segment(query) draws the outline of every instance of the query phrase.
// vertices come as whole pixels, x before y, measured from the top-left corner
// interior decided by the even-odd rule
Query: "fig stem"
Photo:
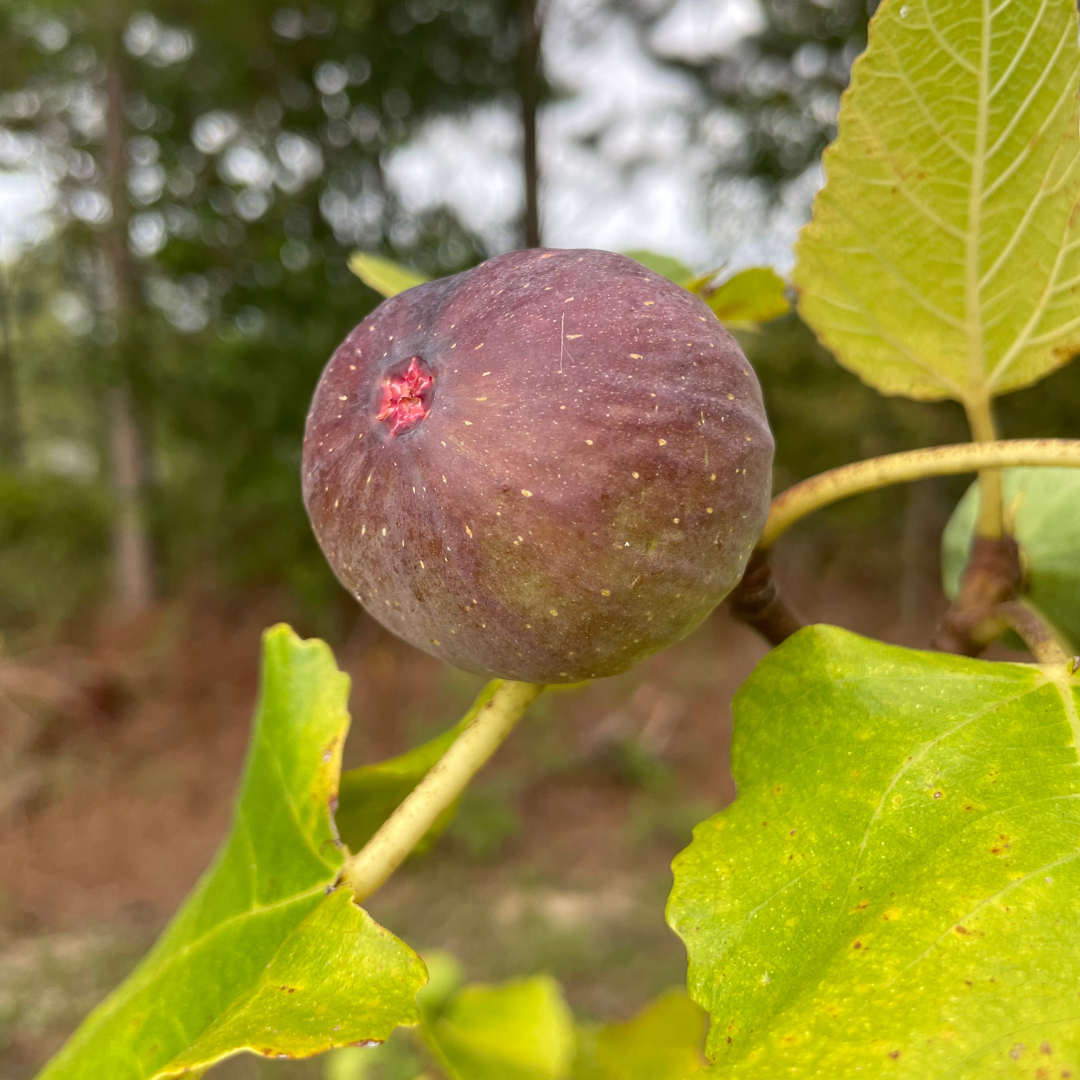
[[[510,680],[497,682],[493,693],[486,687],[481,697],[490,696],[473,719],[413,790],[402,802],[361,850],[346,860],[335,884],[349,886],[358,902],[363,901],[380,887],[420,841],[442,812],[453,803],[514,727],[532,701],[542,692],[544,686]]]
[[[1040,614],[1025,602],[1014,600],[997,605],[989,610],[989,618],[999,620],[1019,635],[1037,662],[1044,664],[1068,664],[1071,659],[1062,646],[1053,629]]]
[[[772,500],[770,512],[757,548],[767,550],[793,524],[814,511],[851,496],[899,483],[930,477],[1001,468],[1037,466],[1080,467],[1080,440],[1056,439],[1021,439],[940,446],[882,456],[829,470],[790,487]]]
[[[978,472],[979,504],[975,533],[979,537],[997,541],[1005,534],[1003,489],[1001,472],[996,469],[983,469]],[[998,441],[997,427],[993,411],[992,401],[988,395],[964,404],[973,438],[977,443],[992,443]]]

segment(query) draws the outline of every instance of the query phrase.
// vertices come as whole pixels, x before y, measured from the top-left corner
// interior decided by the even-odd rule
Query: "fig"
[[[304,501],[317,539],[339,580],[379,622],[409,642],[468,671],[529,682],[571,682],[618,673],[689,634],[738,582],[768,513],[773,446],[756,377],[737,343],[700,299],[626,256],[595,250],[530,249],[503,254],[461,274],[416,286],[385,301],[347,336],[322,373],[306,424],[302,469]]]

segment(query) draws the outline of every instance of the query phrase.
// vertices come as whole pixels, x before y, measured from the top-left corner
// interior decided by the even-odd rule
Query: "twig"
[[[1033,608],[1021,601],[1011,601],[997,605],[991,611],[991,615],[1013,630],[1020,636],[1031,653],[1039,663],[1052,664],[1062,664],[1069,663],[1071,658],[1060,643],[1052,627]]]
[[[995,539],[976,536],[973,541],[969,558],[962,575],[958,593],[936,629],[930,645],[934,649],[956,655],[978,656],[1002,629],[988,624],[991,610],[1015,599],[1020,590],[1022,575],[1018,546],[1014,538],[1007,534]]]
[[[357,901],[364,900],[379,888],[413,849],[443,811],[452,804],[475,774],[491,756],[515,725],[529,705],[544,689],[540,685],[504,680],[445,753],[360,851],[346,860],[334,885],[350,887]]]
[[[751,555],[742,579],[729,596],[729,606],[734,617],[755,629],[772,645],[778,645],[804,626],[803,622],[784,601],[774,580],[766,551],[758,548]]]
[[[808,514],[847,497],[899,483],[933,476],[950,475],[993,468],[1032,466],[1059,466],[1080,467],[1080,440],[1050,439],[1026,439],[936,447],[888,455],[829,470],[789,488],[773,500],[768,520],[758,545],[762,549],[769,549],[789,527]]]

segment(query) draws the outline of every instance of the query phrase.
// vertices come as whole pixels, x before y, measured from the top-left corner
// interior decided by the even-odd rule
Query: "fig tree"
[[[303,454],[303,497],[319,543],[339,579],[380,623],[420,648],[472,672],[532,682],[569,682],[620,672],[690,633],[738,581],[767,515],[773,446],[756,377],[736,342],[700,299],[629,258],[603,251],[534,249],[503,254],[465,273],[419,285],[384,302],[345,338],[322,374],[308,417]]]

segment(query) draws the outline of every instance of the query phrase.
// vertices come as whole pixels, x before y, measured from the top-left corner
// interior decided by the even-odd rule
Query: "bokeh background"
[[[277,620],[329,640],[354,682],[347,766],[396,755],[455,720],[479,683],[406,647],[367,618],[333,580],[312,538],[300,502],[298,473],[304,412],[321,368],[340,338],[380,300],[346,269],[350,251],[372,250],[432,275],[456,272],[502,251],[536,244],[655,250],[699,268],[791,267],[791,245],[821,181],[820,158],[871,12],[865,0],[355,0],[280,5],[270,0],[0,0],[0,1076],[27,1078],[147,947],[210,858],[227,824],[253,706],[259,631]],[[688,841],[690,826],[734,797],[727,756],[732,695],[765,647],[721,610],[688,640],[628,675],[544,698],[466,796],[454,825],[428,856],[411,861],[369,905],[377,918],[419,947],[450,949],[477,980],[552,971],[582,1018],[621,1019],[685,974],[683,949],[662,922],[671,857]],[[942,608],[937,552],[941,529],[966,482],[941,479],[850,501],[798,528],[777,551],[779,578],[808,617],[921,646]],[[870,454],[965,438],[960,409],[881,398],[837,365],[793,314],[741,337],[761,379],[777,442],[776,486]],[[1006,435],[1077,435],[1080,374],[1069,368],[1001,404]],[[214,1077],[321,1076],[323,1067],[242,1059],[214,1070]]]

